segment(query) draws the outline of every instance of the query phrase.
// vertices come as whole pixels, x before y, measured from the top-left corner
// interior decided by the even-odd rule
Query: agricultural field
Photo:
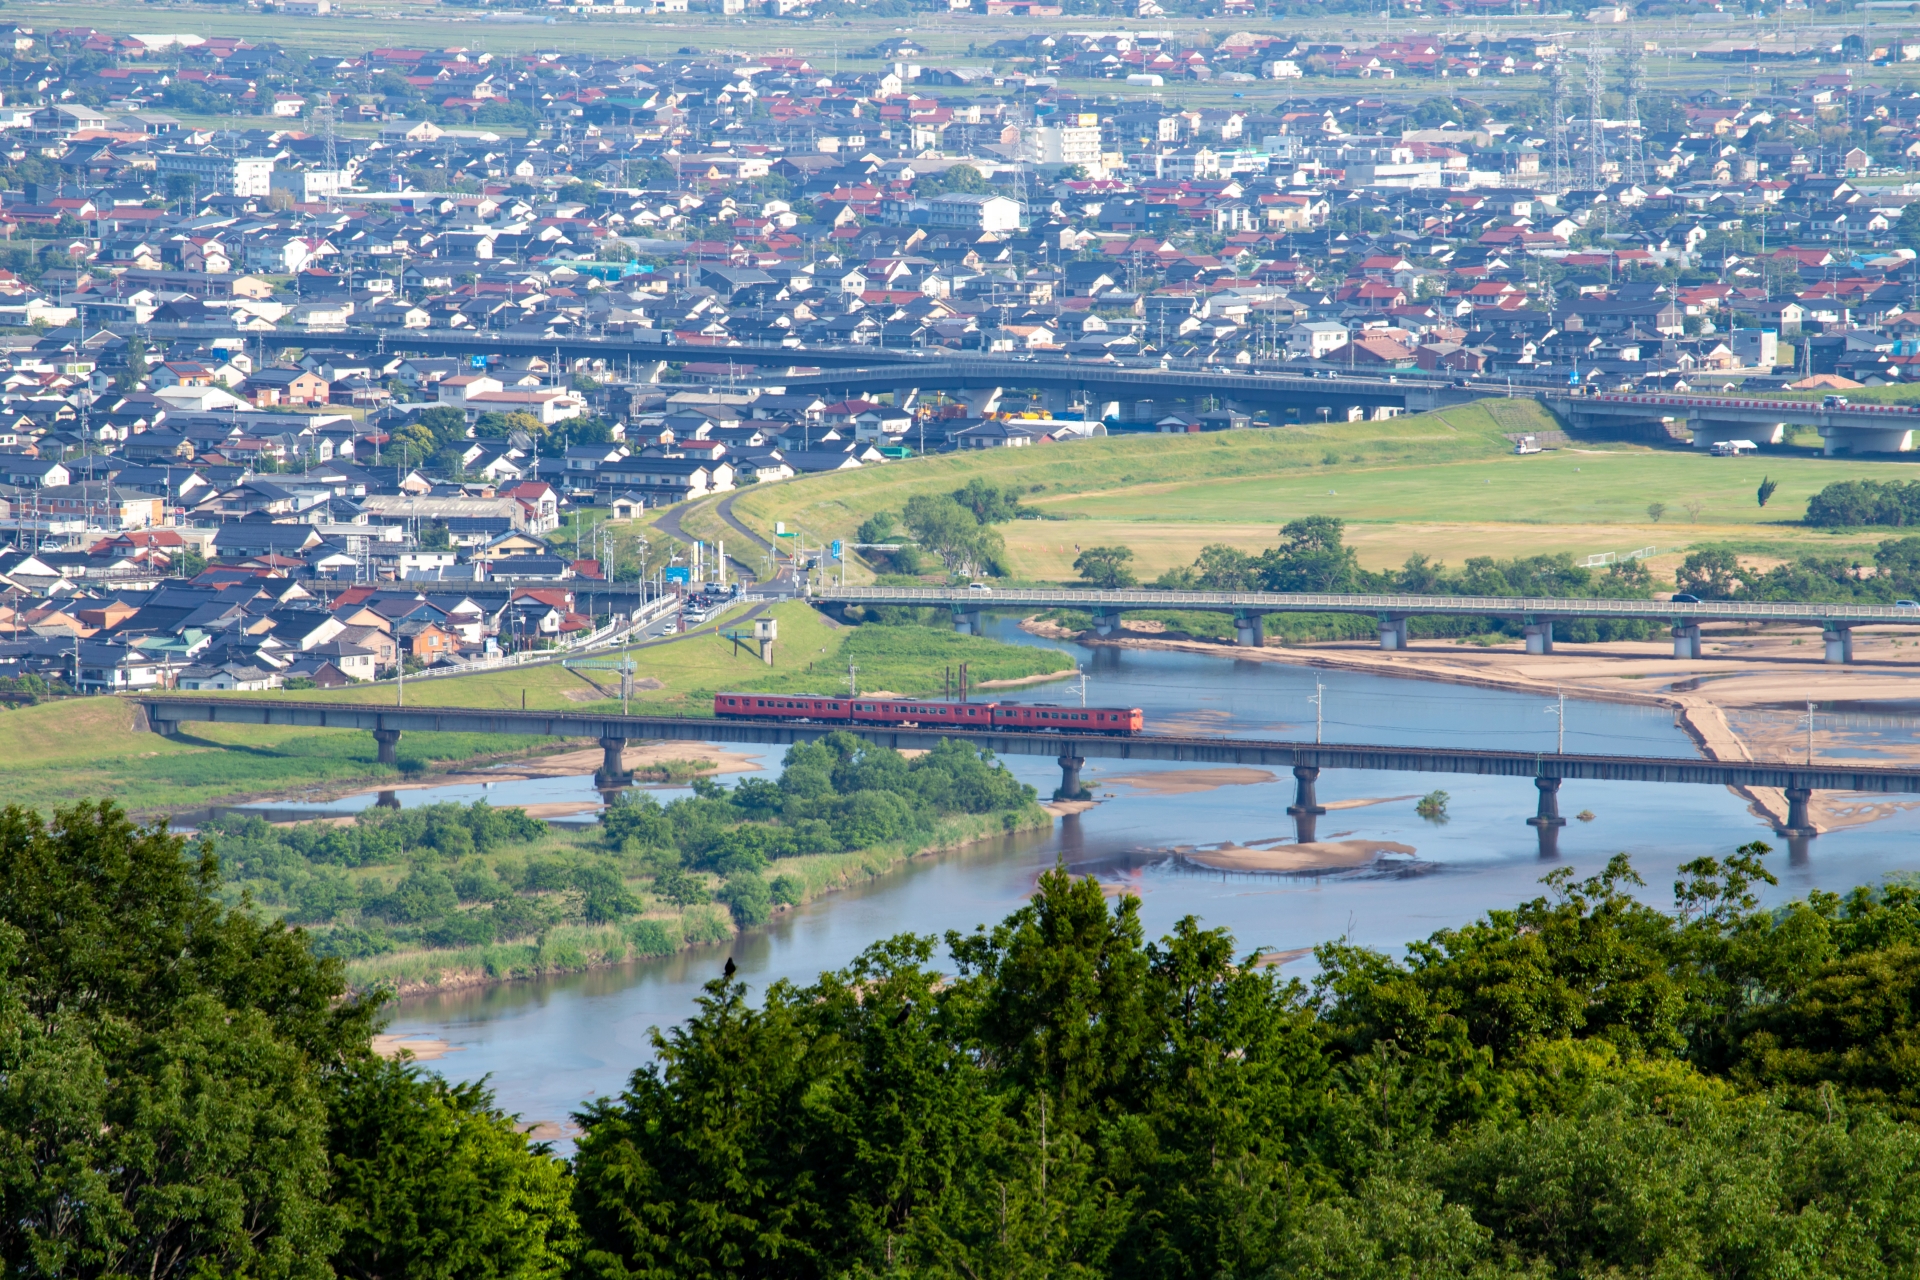
[[[735,514],[758,529],[782,519],[821,538],[848,537],[875,510],[897,510],[914,494],[953,491],[975,478],[1012,489],[1044,518],[1000,524],[1014,578],[1069,582],[1081,547],[1118,544],[1134,550],[1133,570],[1144,580],[1191,561],[1202,546],[1220,542],[1250,551],[1272,545],[1280,523],[1324,514],[1347,521],[1346,539],[1368,569],[1398,567],[1413,553],[1457,565],[1469,557],[1569,553],[1577,558],[1657,547],[1652,563],[1657,578],[1700,544],[1728,545],[1763,561],[1805,552],[1869,552],[1886,531],[1831,532],[1802,525],[1807,499],[1824,486],[1839,480],[1916,476],[1906,461],[1824,458],[1807,446],[1736,460],[1622,443],[1572,443],[1517,457],[1505,432],[1557,430],[1557,423],[1534,401],[1486,401],[1385,422],[1308,426],[1190,436],[1121,437],[1069,445],[947,456],[751,489],[734,503]],[[1763,477],[1779,484],[1764,510],[1756,500]]]

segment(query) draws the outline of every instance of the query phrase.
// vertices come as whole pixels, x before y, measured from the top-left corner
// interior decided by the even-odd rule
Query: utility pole
[[[1565,704],[1565,697],[1563,691],[1558,694],[1557,705],[1545,708],[1543,713],[1555,716],[1557,721],[1557,735],[1556,754],[1564,754]]]
[[[849,674],[849,698],[858,698],[857,687],[857,666],[849,662],[848,670]]]
[[[1806,704],[1807,711],[1806,718],[1806,761],[1809,765],[1813,762],[1814,746],[1813,740],[1814,728],[1814,704],[1810,699]]]
[[[1316,677],[1315,694],[1307,700],[1315,706],[1316,726],[1315,741],[1316,745],[1320,745],[1323,739],[1324,687],[1320,679]]]

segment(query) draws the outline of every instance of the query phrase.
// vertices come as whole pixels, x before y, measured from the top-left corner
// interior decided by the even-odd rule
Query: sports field
[[[1051,518],[1001,525],[1016,577],[1069,581],[1079,547],[1116,544],[1132,547],[1142,577],[1191,561],[1204,544],[1220,542],[1250,550],[1272,545],[1278,525],[1304,515],[1333,515],[1348,522],[1348,538],[1368,568],[1397,566],[1413,553],[1456,564],[1469,557],[1564,552],[1580,557],[1657,547],[1656,572],[1701,544],[1728,544],[1762,560],[1811,551],[1866,551],[1887,534],[1881,530],[1829,533],[1800,525],[1808,497],[1835,480],[1920,477],[1912,462],[1827,458],[1807,448],[1738,460],[1627,444],[1575,443],[1517,457],[1505,433],[1557,428],[1536,402],[1489,401],[1391,421],[1182,436],[1140,436],[926,459],[755,488],[735,501],[735,514],[760,529],[782,519],[818,538],[850,538],[862,518],[878,509],[896,510],[914,493],[954,490],[974,477],[1019,490],[1022,500]],[[1780,485],[1764,510],[1755,495],[1764,476]]]

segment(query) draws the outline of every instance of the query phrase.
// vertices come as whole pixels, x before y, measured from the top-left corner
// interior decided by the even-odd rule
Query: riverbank
[[[676,911],[656,909],[623,924],[556,926],[532,941],[397,952],[347,962],[348,983],[361,991],[384,985],[402,998],[531,978],[577,973],[729,942],[744,931],[719,904],[701,904]],[[909,860],[944,853],[988,840],[1050,827],[1054,817],[1037,804],[999,813],[951,816],[939,820],[926,838],[842,853],[780,859],[766,870],[766,878],[791,877],[800,883],[792,902],[775,906],[773,918],[816,899],[881,876]]]
[[[1827,666],[1818,629],[1759,629],[1735,624],[1704,629],[1704,658],[1674,658],[1670,642],[1558,643],[1552,655],[1527,654],[1521,641],[1487,644],[1446,639],[1414,640],[1405,651],[1385,651],[1359,640],[1251,648],[1166,634],[1159,623],[1123,623],[1120,634],[1101,636],[1030,617],[1020,627],[1038,637],[1097,646],[1185,652],[1242,661],[1272,662],[1531,694],[1551,699],[1561,695],[1667,708],[1708,759],[1805,761],[1809,748],[1805,704],[1837,703],[1846,709],[1816,714],[1810,744],[1813,758],[1885,765],[1920,765],[1920,740],[1851,722],[1848,712],[1911,713],[1920,727],[1920,641],[1906,628],[1856,628],[1854,664]],[[1920,804],[1876,795],[1816,792],[1809,813],[1816,830],[1827,831],[1870,823]],[[1788,815],[1786,797],[1775,788],[1736,788],[1756,815],[1778,824]]]

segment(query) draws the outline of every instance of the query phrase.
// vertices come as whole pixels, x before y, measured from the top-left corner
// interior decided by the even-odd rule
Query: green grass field
[[[6,802],[49,811],[81,799],[111,798],[135,813],[179,809],[260,792],[399,776],[394,769],[378,765],[370,735],[345,731],[202,724],[176,739],[137,730],[134,704],[111,696],[49,702],[0,714],[0,728],[10,744],[0,760],[0,782]],[[546,740],[467,734],[420,734],[403,737],[399,757],[409,768],[456,763],[541,748]]]
[[[1475,555],[1594,554],[1658,547],[1655,571],[1671,568],[1692,546],[1724,542],[1763,560],[1809,551],[1864,551],[1887,534],[1874,530],[1833,533],[1800,525],[1809,496],[1839,479],[1917,475],[1904,460],[1825,458],[1803,447],[1759,458],[1718,459],[1684,450],[1582,441],[1525,457],[1514,455],[1504,432],[1556,429],[1551,416],[1532,400],[1490,401],[1385,422],[1310,426],[1188,436],[1132,436],[1055,446],[938,457],[772,485],[741,495],[733,510],[758,528],[782,519],[820,538],[845,537],[875,509],[897,510],[914,493],[951,491],[975,477],[1019,490],[1023,501],[1054,518],[1000,525],[1015,577],[1046,581],[1071,580],[1079,548],[1112,544],[1129,546],[1143,578],[1191,560],[1209,542],[1252,550],[1273,544],[1278,525],[1302,515],[1326,514],[1348,521],[1348,539],[1369,569],[1396,566],[1415,553],[1456,564]],[[1768,475],[1780,484],[1767,509],[1758,507],[1755,490]]]

